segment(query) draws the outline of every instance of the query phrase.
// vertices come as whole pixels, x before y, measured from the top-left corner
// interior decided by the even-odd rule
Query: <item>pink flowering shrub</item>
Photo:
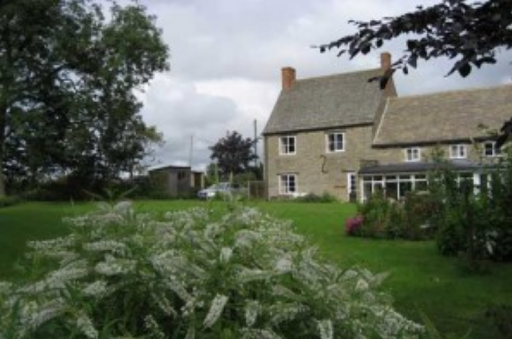
[[[361,228],[363,224],[363,220],[364,220],[362,215],[359,214],[354,217],[348,218],[346,221],[345,226],[346,234],[350,236],[355,236],[360,235]]]

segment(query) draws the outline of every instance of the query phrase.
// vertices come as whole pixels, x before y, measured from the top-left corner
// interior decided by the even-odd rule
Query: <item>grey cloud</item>
[[[164,75],[155,78],[155,80],[142,96],[142,100],[145,104],[142,113],[147,123],[156,126],[158,130],[164,133],[165,145],[154,153],[156,157],[162,164],[170,164],[181,165],[189,162],[192,138],[196,139],[193,148],[193,166],[201,166],[209,156],[208,146],[224,133],[226,124],[237,117],[237,107],[233,101],[222,97],[199,93],[193,84],[184,80],[171,80]]]
[[[401,13],[405,9],[413,9],[419,1],[411,1],[404,5],[403,1],[350,0],[340,1],[271,1],[267,0],[243,1],[222,0],[216,1],[185,1],[155,2],[146,0],[148,6],[159,18],[158,22],[163,28],[165,37],[171,47],[173,72],[177,75],[200,80],[207,79],[237,77],[248,77],[261,80],[270,80],[281,66],[290,65],[303,68],[322,69],[340,67],[310,46],[331,41],[356,29],[346,23],[350,19],[359,19],[363,20]]]
[[[209,146],[230,130],[235,129],[250,137],[252,121],[256,117],[262,130],[280,88],[280,68],[284,66],[296,67],[298,78],[314,77],[379,66],[379,51],[350,60],[345,56],[337,58],[335,51],[323,54],[310,45],[327,43],[347,34],[355,32],[355,28],[347,23],[348,19],[365,20],[396,15],[412,10],[419,4],[431,5],[442,0],[316,0],[279,1],[275,0],[141,0],[156,17],[158,25],[163,29],[164,37],[171,50],[171,72],[158,76],[144,96],[144,118],[150,124],[155,124],[166,135],[167,143],[157,154],[162,163],[188,163],[190,150],[191,136],[194,135],[193,162],[197,167],[209,162]],[[420,64],[419,70],[412,70],[408,76],[397,74],[396,79],[399,95],[407,95],[463,88],[495,85],[507,81],[512,75],[509,62],[512,58],[510,53],[502,53],[499,64],[482,68],[464,79],[456,74],[445,78],[451,63],[446,60],[434,60]],[[403,49],[403,40],[388,44],[384,48],[398,58]],[[247,103],[249,93],[258,91],[261,95]],[[207,82],[213,84],[204,92],[200,85]]]

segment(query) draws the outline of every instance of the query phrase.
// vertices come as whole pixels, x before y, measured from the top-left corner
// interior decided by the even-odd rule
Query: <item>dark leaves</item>
[[[482,58],[475,60],[474,63],[478,68],[482,67],[480,66],[486,63],[490,64],[494,64],[497,62],[495,58],[493,57],[482,57]]]
[[[470,74],[471,70],[471,65],[469,63],[465,63],[465,64],[461,66],[458,70],[459,73],[462,77],[466,77]]]
[[[456,72],[465,77],[471,73],[472,65],[479,67],[486,64],[495,64],[494,54],[499,48],[512,49],[512,36],[510,30],[512,26],[512,1],[498,0],[490,0],[475,2],[460,0],[447,0],[429,7],[420,6],[414,11],[395,17],[387,17],[380,20],[360,21],[351,21],[359,30],[354,34],[340,38],[333,47],[348,51],[351,59],[360,53],[365,54],[376,48],[381,48],[386,40],[391,40],[397,37],[413,33],[415,37],[406,39],[406,48],[407,66],[417,68],[418,59],[430,60],[430,58],[447,57],[455,60],[448,74]]]
[[[220,139],[217,143],[209,148],[212,152],[210,159],[216,159],[218,164],[219,170],[222,174],[227,174],[231,173],[236,174],[245,172],[250,166],[250,162],[258,158],[254,151],[254,145],[255,141],[249,138],[244,138],[236,131],[230,133],[225,137]]]
[[[362,45],[360,49],[361,53],[366,54],[368,54],[371,50],[371,44],[369,43],[364,43],[366,44]]]
[[[467,60],[466,59],[462,59],[464,60],[457,61],[454,66],[446,76],[448,76],[457,71],[463,77],[465,77],[469,75],[471,71],[471,66]]]
[[[510,120],[506,121],[500,130],[501,134],[497,137],[496,142],[496,146],[497,148],[501,148],[505,142],[509,139],[510,136],[512,136],[512,117]]]
[[[417,58],[418,58],[416,54],[412,54],[408,59],[407,62],[411,67],[416,68],[417,66]]]
[[[349,51],[350,55],[350,59],[354,58],[360,51],[358,48],[354,48],[350,50]]]
[[[395,71],[395,69],[391,68],[389,69],[387,69],[382,76],[376,76],[368,79],[367,81],[370,82],[379,81],[379,86],[381,90],[384,90],[385,89],[388,82],[389,82],[393,75]]]
[[[2,86],[13,89],[5,98],[4,109],[0,110],[0,122],[5,116],[5,112],[16,112],[12,108],[23,107],[23,112],[14,114],[27,120],[27,128],[19,129],[9,119],[7,127],[10,132],[9,139],[1,145],[14,150],[5,152],[3,157],[40,174],[53,175],[56,169],[66,173],[85,173],[90,178],[110,178],[139,164],[148,152],[150,144],[159,140],[159,135],[144,123],[140,115],[140,103],[133,94],[133,89],[147,82],[155,72],[167,69],[167,48],[161,39],[161,33],[153,24],[153,18],[139,5],[124,6],[112,5],[107,23],[98,1],[69,0],[65,1],[42,0],[38,1],[10,1],[9,12],[2,6],[4,24],[16,17],[17,23],[11,30],[3,30],[1,40],[0,71]],[[15,144],[23,147],[12,148]]]
[[[417,45],[418,44],[416,40],[407,40],[407,48],[409,51],[413,51]]]

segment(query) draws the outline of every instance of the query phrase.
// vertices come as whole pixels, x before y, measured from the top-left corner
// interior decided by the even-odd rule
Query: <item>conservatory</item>
[[[408,191],[423,191],[427,190],[429,174],[440,165],[432,162],[417,163],[405,163],[369,166],[361,168],[358,173],[359,177],[360,191],[360,201],[365,201],[373,194],[380,191],[387,197],[398,201],[403,199]],[[471,181],[475,187],[479,187],[484,175],[483,166],[467,161],[452,161],[447,164],[451,170],[457,173],[457,181]]]

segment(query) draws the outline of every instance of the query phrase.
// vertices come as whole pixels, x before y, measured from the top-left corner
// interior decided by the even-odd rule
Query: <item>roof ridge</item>
[[[371,69],[361,70],[335,74],[319,76],[312,77],[308,78],[296,79],[296,82],[302,82],[306,81],[315,80],[338,77],[346,75],[350,75],[358,73],[365,73],[374,72],[382,69],[378,68],[373,68]]]
[[[414,94],[401,96],[391,97],[388,99],[392,100],[396,100],[412,98],[425,97],[433,96],[446,95],[457,93],[473,92],[482,91],[488,91],[497,89],[501,88],[512,87],[512,83],[507,84],[503,84],[483,87],[475,87],[463,89],[454,89],[443,91],[426,93],[418,94]]]
[[[379,137],[384,120],[389,107],[390,97],[387,97],[385,100],[385,107],[383,108],[383,112],[378,123],[378,125],[373,138],[372,143],[373,144],[377,143],[377,138]]]

